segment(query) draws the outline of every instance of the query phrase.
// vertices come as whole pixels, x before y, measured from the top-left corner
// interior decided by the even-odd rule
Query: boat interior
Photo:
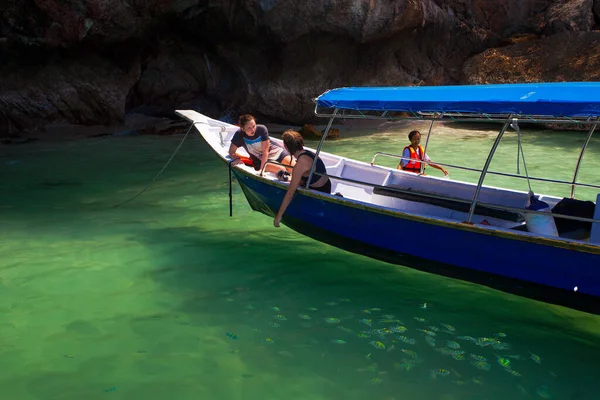
[[[320,156],[332,181],[332,193],[340,193],[346,201],[364,203],[406,213],[456,222],[466,222],[477,184],[425,175],[418,175],[413,173],[345,158],[320,151]],[[529,197],[527,192],[483,185],[479,194],[478,203],[470,222],[487,229],[503,229],[520,232],[526,234],[557,236],[549,232],[534,230],[528,225],[526,216]],[[600,223],[584,222],[555,217],[548,219],[556,221],[557,231],[561,238],[600,245]],[[600,207],[596,207],[595,203],[568,199],[572,200],[566,212],[563,207],[561,214],[581,216],[577,209],[583,207],[587,207],[585,218],[600,219]],[[210,128],[219,133],[219,138],[213,147],[220,147],[226,157],[231,138],[238,127],[216,121],[220,128]],[[546,203],[551,211],[565,199],[557,197],[536,194],[535,198]],[[274,173],[264,173],[264,179],[278,180]],[[244,166],[247,170],[259,175],[261,171],[255,171],[253,167]],[[281,144],[281,139],[271,138]],[[598,193],[597,204],[600,198]]]

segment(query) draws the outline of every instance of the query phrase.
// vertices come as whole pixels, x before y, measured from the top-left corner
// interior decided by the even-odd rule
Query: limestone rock
[[[542,30],[543,34],[550,35],[566,31],[571,32],[580,31],[589,32],[594,25],[594,0],[571,0],[566,2],[560,1],[554,2],[542,16],[544,26]]]
[[[310,124],[305,124],[298,132],[306,139],[321,139],[326,130],[320,131],[316,129],[314,125]],[[330,128],[328,133],[326,139],[338,138],[340,133],[338,128]]]
[[[87,58],[50,63],[42,67],[32,66],[17,68],[11,65],[0,67],[0,127],[9,133],[37,128],[52,122],[66,122],[87,125],[99,124],[108,125],[120,122],[124,119],[127,94],[139,77],[139,66],[134,66],[128,71],[124,71],[117,66],[97,56],[91,56]]]
[[[0,136],[58,121],[83,124],[120,122],[127,111],[143,112],[157,116],[170,116],[176,108],[193,108],[214,117],[251,112],[276,120],[297,124],[315,121],[313,99],[328,89],[345,86],[432,85],[489,82],[588,80],[597,77],[595,17],[600,19],[600,0],[398,0],[392,1],[324,0],[5,0],[0,3],[0,131]]]
[[[600,81],[600,32],[565,32],[550,37],[542,38],[527,38],[512,45],[500,48],[490,49],[469,59],[465,64],[464,71],[466,83],[471,84],[529,82],[576,81]]]

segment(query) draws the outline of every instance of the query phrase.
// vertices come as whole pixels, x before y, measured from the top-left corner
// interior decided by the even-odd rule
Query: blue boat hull
[[[596,253],[571,249],[563,245],[551,245],[539,243],[539,239],[517,234],[509,235],[470,226],[392,212],[321,195],[315,192],[298,191],[282,220],[285,225],[305,235],[346,250],[389,262],[483,284],[513,293],[600,313],[600,307],[597,303],[600,296],[600,255]],[[249,175],[239,170],[233,170],[252,209],[273,217],[278,209],[287,187]],[[402,239],[407,236],[413,239]]]

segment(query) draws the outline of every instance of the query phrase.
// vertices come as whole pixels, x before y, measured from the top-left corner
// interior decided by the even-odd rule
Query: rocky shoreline
[[[240,113],[253,112],[260,120],[298,126],[315,122],[312,99],[328,89],[341,86],[438,85],[552,81],[600,81],[600,31],[600,0],[501,0],[486,2],[471,0],[402,0],[394,2],[363,1],[359,2],[309,0],[305,2],[230,0],[215,2],[184,0],[6,0],[0,9],[0,138],[18,143],[18,138],[51,134],[55,126],[89,126],[79,132],[96,131],[101,134],[130,129],[132,116],[143,115],[158,125],[135,129],[138,133],[157,134],[179,129],[173,111],[178,108],[193,108],[213,117],[232,122]]]

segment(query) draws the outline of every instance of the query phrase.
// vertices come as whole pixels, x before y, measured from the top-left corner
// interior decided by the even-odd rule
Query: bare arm
[[[448,176],[448,171],[444,168],[443,167],[431,162],[427,163],[432,167],[439,170],[443,172],[445,176]]]
[[[228,152],[229,155],[232,159],[232,165],[236,165],[240,163],[241,163],[241,161],[237,155],[235,154],[238,148],[237,146],[232,143],[231,142]]]
[[[273,223],[275,227],[279,227],[279,224],[287,208],[291,202],[294,196],[295,192],[299,185],[302,175],[309,170],[312,164],[308,164],[306,159],[309,157],[304,157],[300,160],[298,160],[294,167],[292,174],[292,178],[286,193],[283,199],[277,214],[275,218]]]
[[[264,166],[268,160],[270,145],[270,140],[266,140],[261,142],[261,147],[262,153],[260,170],[262,170]]]

